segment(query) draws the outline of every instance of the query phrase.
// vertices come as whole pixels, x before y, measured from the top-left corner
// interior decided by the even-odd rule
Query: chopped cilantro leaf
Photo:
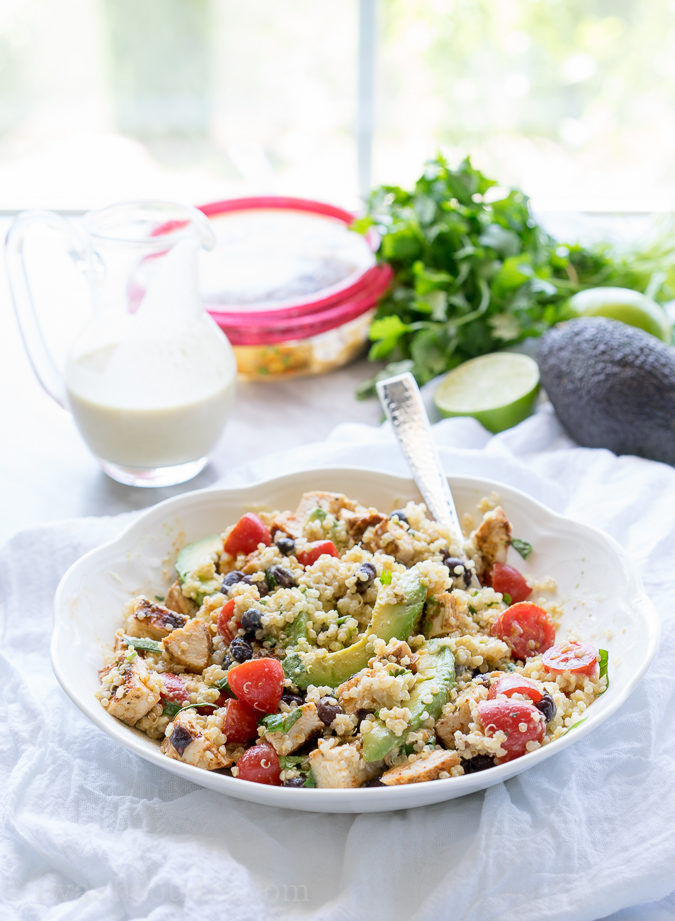
[[[293,681],[301,674],[305,671],[301,657],[295,653],[287,656],[282,660],[282,666],[285,676]]]
[[[225,692],[229,696],[235,699],[237,698],[231,689],[228,682],[227,677],[225,677],[216,682],[215,687],[220,690]]]
[[[302,716],[302,709],[299,707],[286,713],[267,714],[260,722],[270,732],[288,733],[293,726]]]
[[[598,285],[624,287],[646,292],[661,302],[674,298],[672,265],[675,261],[675,248],[668,237],[635,247],[633,253],[602,242],[588,246],[563,243],[548,233],[534,217],[528,197],[518,189],[502,187],[474,167],[468,157],[455,166],[440,154],[425,164],[421,175],[410,189],[387,184],[373,190],[366,203],[366,215],[353,223],[353,229],[364,234],[375,227],[380,239],[377,259],[392,266],[393,282],[380,302],[369,332],[371,361],[387,361],[388,365],[358,388],[358,396],[374,396],[376,379],[411,370],[420,385],[472,358],[539,335],[570,315],[568,300],[577,291]]]
[[[304,787],[312,788],[317,786],[311,767],[308,772],[305,780]]]
[[[283,770],[287,770],[293,767],[300,765],[307,760],[308,756],[306,755],[289,755],[285,756],[279,756],[282,771]]]
[[[530,555],[533,549],[531,544],[528,542],[518,538],[512,538],[511,544],[515,550],[519,553],[522,558],[525,559]]]
[[[126,635],[123,635],[124,642],[129,646],[137,650],[160,654],[164,651],[161,643],[155,640],[150,639],[146,637],[134,637]]]
[[[169,716],[172,720],[179,713],[185,710],[200,707],[210,707],[215,709],[219,708],[217,704],[203,701],[181,705],[174,701],[166,701],[164,705],[163,714]]]

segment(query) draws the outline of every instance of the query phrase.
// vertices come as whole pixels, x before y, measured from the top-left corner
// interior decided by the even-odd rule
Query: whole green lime
[[[570,299],[569,306],[574,316],[579,317],[600,316],[616,320],[650,333],[668,344],[672,342],[672,326],[664,309],[655,301],[643,294],[632,289],[608,286],[591,288],[579,292]]]
[[[434,393],[434,402],[440,414],[447,417],[462,416],[472,416],[491,432],[496,433],[512,427],[530,415],[534,407],[539,387],[539,372],[537,363],[527,355],[507,352],[497,352],[481,356],[465,362],[446,374],[439,383]]]

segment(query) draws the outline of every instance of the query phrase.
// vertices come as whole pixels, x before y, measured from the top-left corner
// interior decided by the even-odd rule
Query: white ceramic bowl
[[[461,477],[451,481],[459,512],[474,512],[479,499],[496,491],[517,536],[530,542],[535,550],[525,562],[511,550],[516,564],[529,578],[555,577],[558,587],[556,598],[565,610],[558,636],[564,638],[568,630],[609,651],[610,688],[591,707],[584,722],[563,738],[509,763],[463,777],[388,788],[336,789],[300,789],[265,786],[210,772],[162,756],[158,743],[111,717],[94,697],[103,656],[121,622],[122,609],[129,598],[139,593],[160,594],[174,578],[173,565],[179,547],[206,535],[223,530],[246,510],[294,508],[304,490],[319,489],[342,492],[365,503],[389,511],[410,499],[421,500],[412,481],[380,472],[346,468],[317,470],[291,474],[243,488],[195,491],[161,503],[144,513],[118,539],[85,555],[64,574],[57,591],[51,654],[56,677],[76,705],[101,729],[125,747],[158,766],[212,790],[252,802],[311,811],[340,812],[385,811],[435,803],[477,791],[540,764],[570,744],[578,742],[615,711],[635,687],[655,651],[658,634],[658,617],[619,546],[607,536],[582,524],[562,518],[515,489],[489,481]]]

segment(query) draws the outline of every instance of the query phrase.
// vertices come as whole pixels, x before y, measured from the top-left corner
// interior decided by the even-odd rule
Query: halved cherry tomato
[[[165,702],[169,701],[182,704],[190,702],[190,694],[187,688],[185,681],[181,676],[171,673],[161,672],[160,676],[163,686],[163,690],[161,693],[161,700]]]
[[[230,621],[233,615],[235,607],[235,599],[231,599],[225,603],[219,614],[217,628],[219,633],[225,640],[229,644],[235,636],[235,632],[230,626]],[[235,623],[235,629],[238,629],[239,624]]]
[[[542,742],[546,731],[546,723],[544,715],[532,704],[522,701],[496,699],[478,702],[478,712],[486,735],[492,736],[499,731],[506,733],[506,739],[500,744],[507,754],[496,759],[496,763],[505,763],[526,754],[526,744],[531,741]]]
[[[511,606],[499,616],[492,628],[492,635],[497,636],[509,645],[517,658],[524,659],[543,652],[553,645],[555,638],[555,627],[548,614],[544,609],[532,603],[526,602],[519,602]]]
[[[231,698],[227,703],[227,709],[223,727],[223,731],[227,738],[227,742],[242,743],[251,741],[257,737],[257,726],[259,715],[247,704],[243,701]]]
[[[271,785],[281,785],[281,767],[278,755],[271,744],[263,742],[248,749],[237,762],[238,778],[249,781]]]
[[[497,562],[493,566],[491,574],[492,587],[496,592],[509,595],[512,603],[524,601],[532,594],[532,589],[527,582],[522,574],[514,567]]]
[[[329,540],[322,540],[309,543],[305,549],[301,550],[296,553],[296,558],[302,565],[307,566],[313,564],[321,555],[328,555],[334,557],[339,557],[339,553],[333,541]]]
[[[586,674],[594,677],[599,673],[598,650],[586,643],[574,641],[570,641],[552,646],[542,655],[542,663],[548,671],[555,673],[569,672],[575,674]]]
[[[261,542],[268,547],[272,542],[271,534],[269,529],[257,514],[249,512],[244,514],[234,526],[224,543],[224,550],[234,556],[238,554],[248,554],[254,551]]]
[[[515,675],[506,675],[500,678],[491,684],[488,694],[488,699],[493,699],[500,695],[504,695],[510,697],[516,693],[528,696],[536,704],[542,699],[543,693],[534,681],[524,676]]]
[[[284,686],[284,673],[280,662],[273,658],[259,658],[249,660],[230,668],[227,674],[228,683],[234,695],[248,704],[259,713],[273,713],[278,709]]]

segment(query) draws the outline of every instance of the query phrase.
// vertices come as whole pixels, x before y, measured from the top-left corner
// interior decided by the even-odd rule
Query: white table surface
[[[185,490],[210,486],[230,469],[256,457],[323,439],[337,423],[348,421],[377,425],[382,415],[376,400],[358,401],[355,395],[356,385],[373,371],[365,359],[332,373],[317,378],[298,378],[280,382],[240,383],[234,413],[209,464],[193,481],[173,488],[145,489],[126,487],[111,481],[102,471],[81,440],[70,416],[45,394],[33,374],[25,355],[10,302],[4,266],[0,274],[0,375],[3,396],[0,465],[0,544],[21,528],[66,518],[106,515],[141,509]],[[611,916],[611,921],[665,921],[672,916],[674,902],[669,899],[658,905],[638,906]],[[52,310],[63,310],[69,299],[62,292],[54,291]],[[0,219],[3,238],[9,222]],[[64,323],[67,328],[70,313],[64,312]]]

